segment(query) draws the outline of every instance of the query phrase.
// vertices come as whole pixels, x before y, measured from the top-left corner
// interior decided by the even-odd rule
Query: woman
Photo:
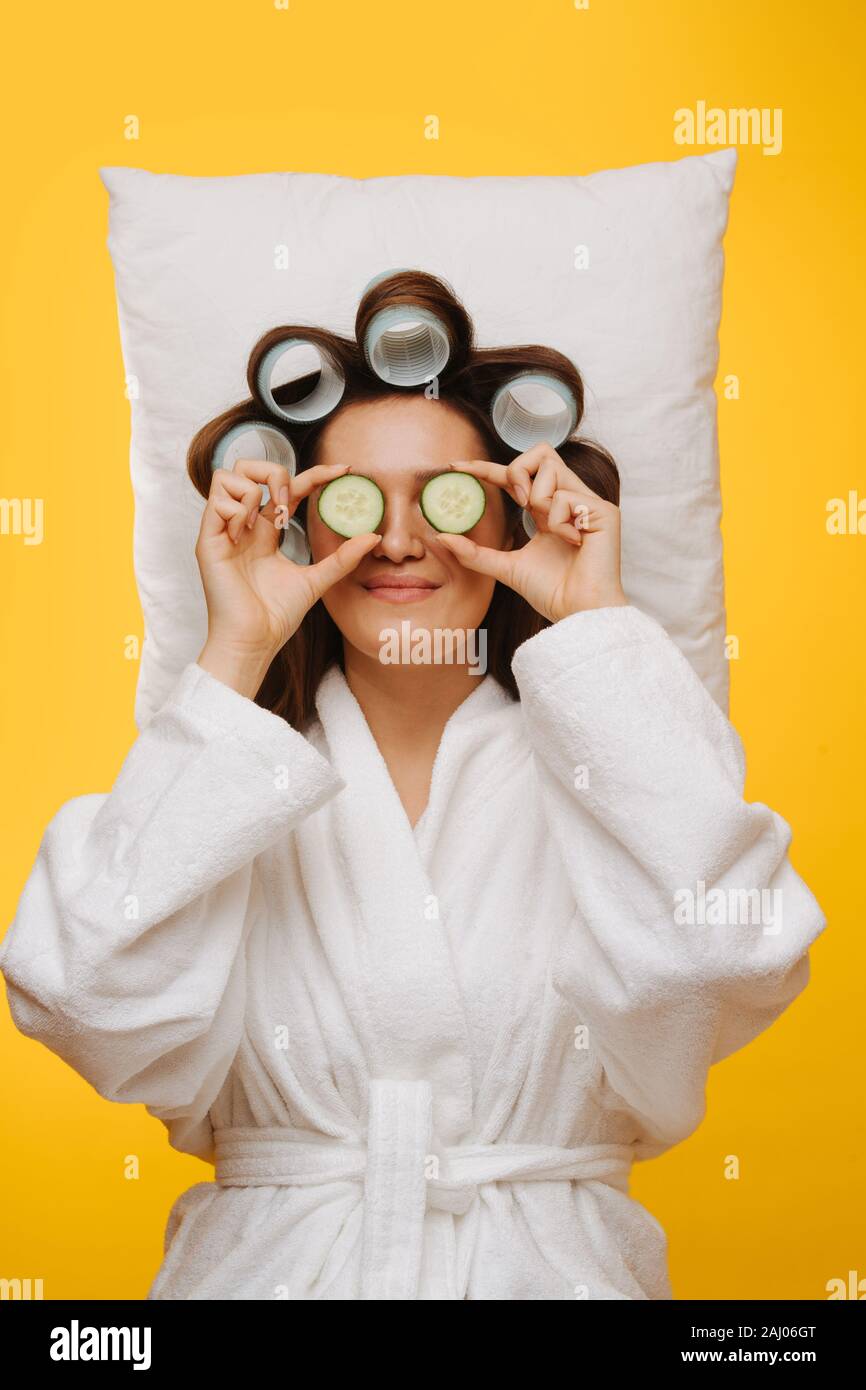
[[[216,1182],[196,1183],[173,1206],[151,1299],[671,1299],[664,1231],[627,1192],[631,1161],[661,1154],[700,1124],[708,1068],[764,1031],[808,983],[810,946],[826,925],[819,906],[786,857],[792,831],[778,813],[745,799],[741,740],[661,625],[628,602],[621,584],[617,469],[604,450],[577,439],[514,456],[493,431],[487,409],[494,386],[524,367],[557,371],[583,403],[579,374],[562,355],[540,348],[477,352],[466,311],[434,276],[401,273],[368,292],[357,315],[356,341],[379,306],[422,297],[450,326],[454,348],[437,393],[397,391],[375,376],[352,340],[318,334],[346,374],[346,393],[331,416],[298,432],[299,473],[252,461],[210,474],[213,445],[227,426],[261,412],[249,401],[203,429],[190,446],[189,474],[207,500],[196,552],[208,606],[208,641],[131,749],[111,793],[73,799],[51,821],[0,959],[16,1026],[57,1052],[110,1100],[145,1103],[177,1148],[216,1162]],[[412,629],[487,632],[487,675],[460,664],[386,664],[382,634],[408,620]],[[379,532],[343,540],[323,523],[315,504],[328,481],[348,470],[373,478],[387,500]],[[487,504],[480,522],[465,536],[435,531],[418,505],[424,477],[455,468],[479,478]],[[276,549],[288,516],[304,518],[313,563],[296,566]],[[284,328],[264,336],[250,359],[251,383],[261,358]],[[530,542],[519,523],[525,506],[538,528]]]

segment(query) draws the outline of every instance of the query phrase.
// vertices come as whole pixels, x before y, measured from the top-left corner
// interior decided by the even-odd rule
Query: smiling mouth
[[[437,591],[433,588],[406,588],[384,587],[372,587],[365,590],[370,596],[390,603],[416,602],[425,600]]]
[[[432,596],[441,586],[429,580],[417,579],[411,575],[390,575],[374,578],[361,586],[371,597],[392,603],[420,602]]]

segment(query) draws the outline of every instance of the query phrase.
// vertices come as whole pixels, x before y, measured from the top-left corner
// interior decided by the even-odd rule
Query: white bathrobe
[[[787,857],[791,827],[765,804],[745,802],[743,745],[682,654],[656,621],[630,605],[573,614],[522,644],[513,661],[522,701],[516,703],[489,674],[448,719],[436,757],[428,806],[413,831],[361,710],[336,665],[317,690],[317,718],[301,733],[192,664],[129,752],[112,791],[72,799],[50,821],[0,958],[16,1027],[47,1045],[111,1100],[142,1103],[167,1126],[174,1147],[216,1162],[215,1181],[195,1184],[173,1204],[151,1299],[649,1300],[671,1298],[664,1229],[628,1192],[631,1161],[654,1157],[691,1133],[703,1118],[707,1069],[767,1028],[809,981],[809,948],[827,921]]]

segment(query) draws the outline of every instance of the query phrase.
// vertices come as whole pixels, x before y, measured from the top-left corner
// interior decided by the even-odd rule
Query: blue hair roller
[[[495,393],[490,408],[494,426],[505,443],[522,453],[542,441],[557,447],[567,439],[577,425],[577,403],[571,388],[558,377],[545,373],[528,371],[519,374],[502,385]],[[546,402],[554,408],[544,408]],[[523,396],[522,400],[518,398],[517,391]]]
[[[293,337],[278,341],[265,354],[259,366],[257,380],[260,397],[269,410],[279,417],[293,423],[310,423],[326,417],[339,403],[345,388],[345,378],[341,367],[323,347],[307,339]],[[298,354],[299,350],[311,351],[317,356],[319,365],[312,369],[319,371],[319,381],[308,395],[290,404],[278,404],[273,395],[274,388],[287,383],[273,380],[278,361],[292,353]],[[310,371],[296,371],[285,380],[295,380],[304,375],[311,375]]]
[[[410,387],[427,383],[443,370],[451,355],[451,342],[447,328],[440,318],[422,306],[408,303],[386,306],[373,316],[366,330],[363,347],[365,357],[372,370],[384,381],[397,387]],[[365,285],[361,298],[375,285],[407,268],[393,268],[378,274]]]

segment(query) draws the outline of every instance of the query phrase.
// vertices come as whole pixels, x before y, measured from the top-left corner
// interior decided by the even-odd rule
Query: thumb
[[[375,533],[364,533],[346,540],[332,553],[317,563],[306,567],[305,576],[309,583],[316,601],[321,598],[323,594],[357,567],[363,557],[381,541],[381,536]]]
[[[451,552],[465,568],[494,578],[510,586],[513,560],[513,553],[479,545],[462,534],[442,533],[438,538]]]

